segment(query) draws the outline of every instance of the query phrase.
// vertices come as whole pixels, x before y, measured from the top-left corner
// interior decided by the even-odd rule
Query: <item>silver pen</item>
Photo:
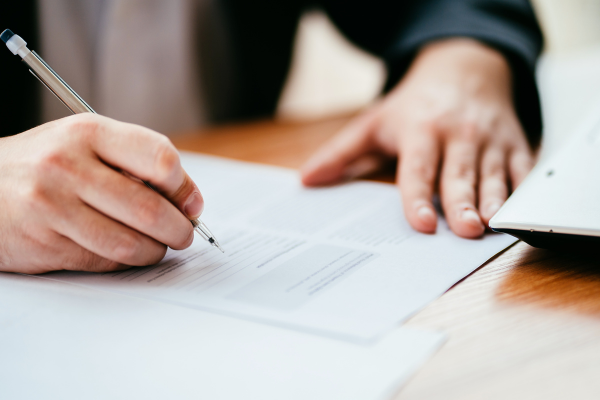
[[[0,36],[11,52],[15,55],[19,55],[29,68],[30,72],[67,107],[71,112],[75,114],[87,112],[97,114],[56,72],[55,73],[52,69],[40,56],[27,48],[27,43],[19,36],[7,29]],[[199,218],[191,221],[192,226],[196,232],[213,246],[217,248],[224,253],[224,251],[214,236],[202,221]],[[148,182],[144,182],[150,189],[155,190]]]

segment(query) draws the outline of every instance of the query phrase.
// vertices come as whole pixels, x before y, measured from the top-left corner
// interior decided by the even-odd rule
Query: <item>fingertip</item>
[[[320,186],[320,185],[319,181],[314,179],[311,177],[307,177],[301,176],[301,182],[303,186],[310,187]]]
[[[479,214],[472,208],[464,208],[459,211],[454,223],[451,222],[451,228],[460,237],[473,239],[481,237],[485,232],[485,227]]]
[[[315,173],[318,169],[313,157],[303,164],[300,169],[300,178],[303,185],[308,186],[315,186],[317,181],[315,178]]]
[[[502,202],[497,201],[499,202],[494,202],[487,205],[480,211],[481,213],[481,219],[485,226],[488,226],[489,222],[502,206]]]
[[[301,170],[301,181],[303,185],[308,186],[321,186],[334,183],[339,182],[341,178],[341,172],[336,168],[329,168],[323,165],[307,164]]]
[[[311,170],[303,169],[300,171],[300,175],[301,183],[305,186],[317,186],[318,184],[318,179],[316,179],[315,175]]]
[[[416,226],[417,224],[417,230],[424,233],[435,233],[437,226],[437,219],[436,214],[432,207],[427,205],[423,205],[418,208],[416,215],[417,217]]]
[[[174,250],[183,250],[189,248],[193,243],[195,237],[194,230],[195,229],[190,229],[187,237],[180,245],[168,246],[170,247]]]
[[[359,117],[338,134],[331,140],[320,148],[301,168],[301,179],[303,184],[307,186],[319,186],[331,184],[339,182],[345,179],[348,167],[362,156],[369,153],[373,150],[374,144],[370,137],[372,125],[376,119],[376,113],[367,113]]]
[[[412,227],[416,230],[422,233],[431,234],[435,233],[437,228],[437,215],[432,205],[422,201],[413,202],[413,206],[409,209],[405,210],[407,219]]]

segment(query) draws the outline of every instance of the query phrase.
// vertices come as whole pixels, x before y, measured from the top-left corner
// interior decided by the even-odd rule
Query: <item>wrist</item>
[[[423,78],[430,81],[435,78],[435,84],[448,83],[457,86],[462,90],[469,93],[484,95],[490,95],[512,101],[512,80],[510,67],[506,59],[500,52],[473,39],[461,38],[451,38],[429,43],[420,50],[411,65],[405,79],[417,78]]]

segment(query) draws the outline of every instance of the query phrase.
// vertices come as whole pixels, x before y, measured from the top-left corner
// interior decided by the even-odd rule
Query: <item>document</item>
[[[43,281],[32,277],[0,273],[0,398],[13,400],[44,399],[79,400],[130,399],[191,399],[229,400],[246,399],[275,400],[381,400],[391,398],[444,341],[444,334],[398,328],[374,345],[361,345],[239,319],[138,298],[113,294],[58,282]]]
[[[491,257],[515,241],[511,236],[490,234],[479,240],[460,239],[451,232],[444,220],[440,219],[437,234],[419,234],[411,228],[403,215],[400,196],[394,185],[369,182],[354,182],[332,187],[312,189],[301,187],[296,171],[184,153],[182,159],[184,167],[202,190],[206,203],[203,219],[219,240],[226,253],[222,254],[199,238],[185,251],[169,251],[163,261],[153,266],[103,274],[68,272],[50,273],[45,277],[125,294],[147,298],[358,342],[373,341],[408,318]]]

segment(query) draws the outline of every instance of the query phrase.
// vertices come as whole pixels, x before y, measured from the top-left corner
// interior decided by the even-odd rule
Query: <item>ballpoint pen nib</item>
[[[214,247],[218,248],[223,254],[225,252],[214,237],[214,236],[206,226],[200,219],[196,219],[190,221],[196,232],[207,241]]]
[[[223,249],[220,245],[214,238],[211,238],[208,240],[211,245],[217,248],[223,253],[225,253]]]

